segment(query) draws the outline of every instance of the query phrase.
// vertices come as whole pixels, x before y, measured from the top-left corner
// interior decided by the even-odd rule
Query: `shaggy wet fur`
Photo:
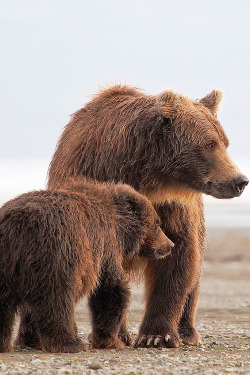
[[[17,308],[21,307],[26,330],[21,325],[18,336],[18,344],[30,346],[52,352],[74,352],[87,349],[77,336],[74,312],[77,301],[84,295],[90,296],[90,308],[93,328],[92,337],[92,348],[102,348],[109,347],[122,348],[126,344],[117,336],[124,323],[130,296],[129,278],[124,269],[125,265],[139,256],[146,258],[159,259],[168,255],[173,244],[162,232],[159,219],[151,203],[145,198],[128,186],[122,185],[93,183],[80,176],[74,181],[66,184],[57,190],[36,191],[22,195],[6,203],[0,210],[0,352],[5,352],[11,349],[10,341],[14,319]]]
[[[181,341],[187,344],[195,344],[199,342],[199,335],[195,328],[195,314],[198,296],[200,272],[205,244],[205,233],[203,215],[202,192],[220,198],[230,198],[240,195],[248,181],[241,173],[227,154],[228,139],[216,116],[222,96],[221,91],[215,90],[199,101],[191,99],[168,90],[156,96],[147,95],[132,87],[117,85],[102,91],[81,109],[73,115],[70,123],[66,126],[58,144],[50,166],[48,187],[58,187],[71,176],[84,175],[99,181],[125,182],[144,194],[154,203],[157,211],[161,217],[163,230],[177,245],[171,256],[159,262],[149,261],[146,272],[146,310],[136,343],[137,346],[165,346],[178,347]],[[25,331],[25,320],[21,324]]]

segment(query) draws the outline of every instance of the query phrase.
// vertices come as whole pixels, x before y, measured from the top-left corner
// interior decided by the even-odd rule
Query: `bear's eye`
[[[216,145],[216,142],[214,141],[209,142],[208,144],[206,144],[205,148],[211,150],[215,149]]]

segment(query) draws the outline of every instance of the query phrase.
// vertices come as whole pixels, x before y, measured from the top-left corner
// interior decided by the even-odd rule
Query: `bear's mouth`
[[[230,199],[235,197],[239,197],[243,192],[248,183],[248,179],[244,176],[240,176],[238,177],[226,182],[222,182],[216,179],[211,180],[213,181],[208,181],[206,185],[205,184],[205,189],[204,193],[205,193],[219,199]]]

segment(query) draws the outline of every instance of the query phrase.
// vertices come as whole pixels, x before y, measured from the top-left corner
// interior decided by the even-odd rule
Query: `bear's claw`
[[[146,347],[148,348],[153,347],[157,348],[164,347],[175,348],[179,347],[180,343],[179,339],[174,335],[166,334],[165,336],[157,335],[140,335],[136,340],[134,344],[134,347],[138,348],[139,347]]]

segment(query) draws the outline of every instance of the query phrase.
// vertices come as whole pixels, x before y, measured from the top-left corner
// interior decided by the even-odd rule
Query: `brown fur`
[[[22,307],[22,317],[27,327],[26,333],[20,325],[18,344],[26,344],[52,352],[73,352],[86,349],[78,337],[74,316],[75,304],[84,295],[90,296],[90,307],[93,327],[92,338],[92,347],[97,348],[113,347],[122,348],[128,341],[125,318],[130,295],[129,279],[124,269],[123,264],[140,256],[151,259],[160,259],[169,254],[173,243],[161,232],[159,219],[151,203],[145,198],[128,186],[119,184],[102,184],[89,181],[82,177],[67,183],[58,190],[36,191],[22,195],[6,203],[0,210],[0,352],[11,350],[10,343],[14,317],[17,307]],[[120,331],[125,333],[118,337]]]
[[[70,122],[66,127],[59,141],[50,166],[48,183],[50,187],[59,186],[71,176],[85,175],[100,181],[119,181],[127,183],[151,199],[162,219],[162,227],[167,235],[176,243],[176,248],[171,256],[159,262],[148,262],[146,276],[146,310],[136,345],[141,346],[177,346],[182,342],[192,344],[199,342],[199,336],[194,325],[199,286],[199,277],[205,242],[205,233],[203,216],[202,193],[210,194],[218,198],[230,198],[240,195],[248,181],[233,163],[227,153],[228,139],[216,116],[222,93],[215,90],[200,101],[191,99],[171,91],[167,91],[156,96],[147,95],[134,88],[123,86],[115,86],[102,91],[84,107],[74,114]]]

